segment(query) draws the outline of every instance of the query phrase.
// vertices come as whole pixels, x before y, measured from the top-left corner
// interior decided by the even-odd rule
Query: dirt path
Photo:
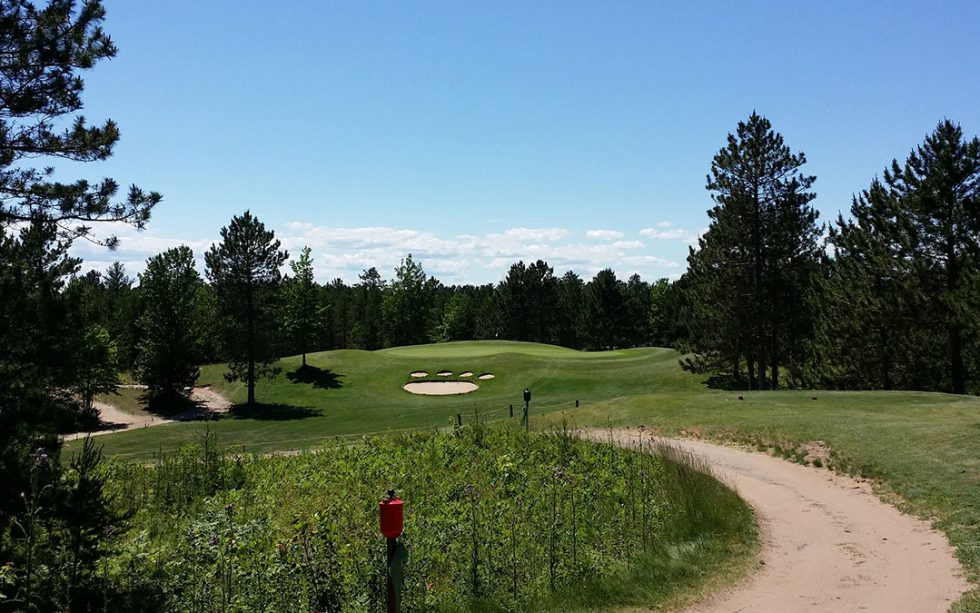
[[[837,612],[852,611],[927,613],[945,611],[970,587],[946,537],[924,521],[902,513],[877,498],[867,483],[758,453],[724,447],[700,441],[668,439],[667,443],[705,458],[720,479],[728,483],[754,508],[759,523],[761,543],[759,570],[741,584],[717,594],[689,608],[688,612],[735,613]],[[647,435],[638,430],[621,430],[612,432],[617,441],[625,445]],[[609,431],[594,431],[588,435],[597,440],[608,440]]]
[[[85,437],[89,435],[96,436],[138,428],[148,427],[181,421],[186,421],[206,418],[213,415],[227,412],[232,406],[230,401],[208,387],[194,387],[189,398],[198,406],[179,413],[163,417],[148,413],[132,414],[122,411],[110,404],[101,402],[93,402],[100,415],[100,429],[90,432],[82,432],[66,435],[63,440],[71,440]],[[129,385],[121,387],[139,387]]]

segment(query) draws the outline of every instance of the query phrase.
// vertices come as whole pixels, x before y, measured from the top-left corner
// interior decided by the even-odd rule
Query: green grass
[[[145,402],[145,390],[133,388],[117,388],[115,393],[100,395],[96,396],[96,400],[112,405],[124,412],[133,415],[141,415],[147,413]]]
[[[791,457],[798,444],[822,439],[832,448],[831,465],[836,469],[873,478],[880,494],[908,511],[933,520],[948,534],[972,580],[980,578],[980,398],[913,392],[743,392],[745,401],[738,401],[738,393],[706,388],[705,377],[681,371],[677,353],[666,349],[641,349],[589,354],[552,346],[503,342],[472,342],[389,349],[377,352],[342,351],[311,354],[309,363],[336,374],[339,387],[321,390],[308,383],[294,383],[285,376],[299,365],[299,358],[285,359],[281,376],[258,384],[258,400],[306,408],[307,417],[296,419],[224,419],[214,425],[221,441],[259,451],[309,447],[333,436],[448,425],[460,412],[468,422],[478,408],[484,419],[505,417],[511,402],[519,415],[523,387],[532,387],[532,427],[547,428],[566,418],[574,426],[645,425],[667,434],[695,434],[719,440],[747,443]],[[200,425],[177,424],[101,437],[106,453],[146,459],[158,448],[171,449],[200,432]],[[434,373],[439,370],[493,372],[498,378],[480,383],[482,389],[466,396],[437,398],[413,396],[400,389],[414,369]],[[236,401],[245,399],[242,385],[223,382],[221,365],[205,367],[201,378]],[[974,591],[953,610],[980,612],[980,592]]]
[[[551,346],[522,343],[492,343],[470,342],[392,349],[375,352],[347,350],[308,354],[308,364],[316,369],[312,378],[296,379],[300,357],[284,358],[280,375],[257,383],[257,401],[271,405],[214,422],[215,431],[223,443],[257,452],[314,447],[329,437],[447,426],[461,413],[466,424],[479,414],[482,420],[507,417],[511,403],[519,416],[524,387],[532,388],[532,415],[574,408],[576,399],[587,404],[627,395],[684,390],[693,392],[700,389],[700,379],[678,370],[674,351],[663,349],[640,349],[601,353],[587,353]],[[200,424],[179,423],[115,434],[102,438],[106,455],[147,459],[159,450],[172,450],[197,435]],[[467,395],[443,397],[417,396],[404,391],[401,385],[413,379],[408,374],[419,369],[430,372],[430,379],[443,379],[434,374],[445,369],[457,374],[470,370],[481,389]],[[212,365],[202,368],[200,383],[209,384],[238,404],[244,402],[246,389],[242,383],[229,383],[224,380],[225,365]],[[494,373],[495,379],[480,382],[475,376],[485,372]]]

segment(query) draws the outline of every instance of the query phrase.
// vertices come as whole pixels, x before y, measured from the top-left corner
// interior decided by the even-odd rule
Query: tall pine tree
[[[729,134],[727,144],[713,159],[706,186],[716,204],[708,213],[712,223],[689,257],[688,286],[694,295],[690,301],[689,348],[699,355],[701,362],[688,362],[703,368],[731,367],[737,377],[742,362],[748,366],[750,388],[778,387],[781,366],[798,368],[811,327],[810,308],[805,300],[817,264],[817,213],[809,204],[816,195],[809,191],[816,178],[800,172],[806,160],[803,152],[793,154],[768,120],[754,112],[747,121],[739,123],[735,134]]]
[[[229,371],[225,378],[231,381],[244,381],[247,386],[247,405],[252,408],[255,404],[255,383],[259,376],[272,376],[278,371],[272,366],[278,357],[275,300],[281,277],[280,268],[288,257],[287,253],[280,250],[281,242],[248,210],[242,215],[233,217],[229,225],[220,230],[222,241],[212,246],[205,258],[208,277],[214,287],[223,320],[225,349],[229,359]]]

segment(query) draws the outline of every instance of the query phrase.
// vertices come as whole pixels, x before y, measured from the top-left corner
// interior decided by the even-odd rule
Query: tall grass
[[[388,488],[396,489],[407,505],[404,541],[409,550],[402,610],[521,610],[661,603],[723,567],[725,558],[751,551],[754,540],[752,513],[735,495],[698,468],[666,458],[664,451],[645,447],[633,450],[581,440],[566,428],[546,435],[482,424],[456,428],[449,434],[430,433],[365,439],[356,443],[337,443],[316,453],[269,457],[220,454],[210,433],[175,454],[164,454],[147,465],[115,464],[112,484],[131,517],[125,540],[111,567],[120,585],[115,610],[124,610],[134,592],[146,597],[142,610],[241,611],[382,610],[384,603],[384,541],[377,528],[377,501]]]

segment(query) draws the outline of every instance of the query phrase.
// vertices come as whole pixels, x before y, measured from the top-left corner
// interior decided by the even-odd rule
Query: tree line
[[[965,137],[960,126],[945,119],[901,162],[894,160],[854,198],[848,215],[821,226],[812,205],[815,177],[804,174],[805,154],[792,152],[766,118],[754,113],[729,138],[712,161],[706,186],[716,206],[709,210],[710,226],[688,256],[688,270],[672,287],[676,296],[677,347],[690,354],[683,364],[693,371],[716,373],[750,389],[771,389],[783,385],[856,389],[912,389],[966,393],[980,390],[980,139]]]
[[[106,331],[119,370],[131,370],[136,381],[147,385],[152,400],[170,403],[180,399],[196,381],[201,363],[228,362],[228,380],[241,380],[249,387],[249,404],[255,403],[254,381],[277,372],[276,362],[280,356],[301,354],[304,368],[307,353],[332,349],[378,349],[392,346],[479,339],[500,339],[549,343],[590,350],[666,344],[665,324],[658,318],[668,286],[666,278],[651,284],[634,275],[623,281],[609,268],[586,281],[570,270],[559,277],[545,261],[514,263],[499,284],[446,285],[426,273],[421,262],[408,253],[386,281],[375,267],[363,271],[353,285],[338,279],[325,284],[316,283],[310,247],[291,260],[272,231],[248,210],[221,229],[221,239],[205,255],[205,276],[197,274],[193,252],[184,245],[151,257],[137,280],[127,275],[123,266],[116,262],[103,273],[96,271],[65,279],[66,291],[78,296],[78,306],[98,330]],[[288,260],[288,273],[281,273]]]

